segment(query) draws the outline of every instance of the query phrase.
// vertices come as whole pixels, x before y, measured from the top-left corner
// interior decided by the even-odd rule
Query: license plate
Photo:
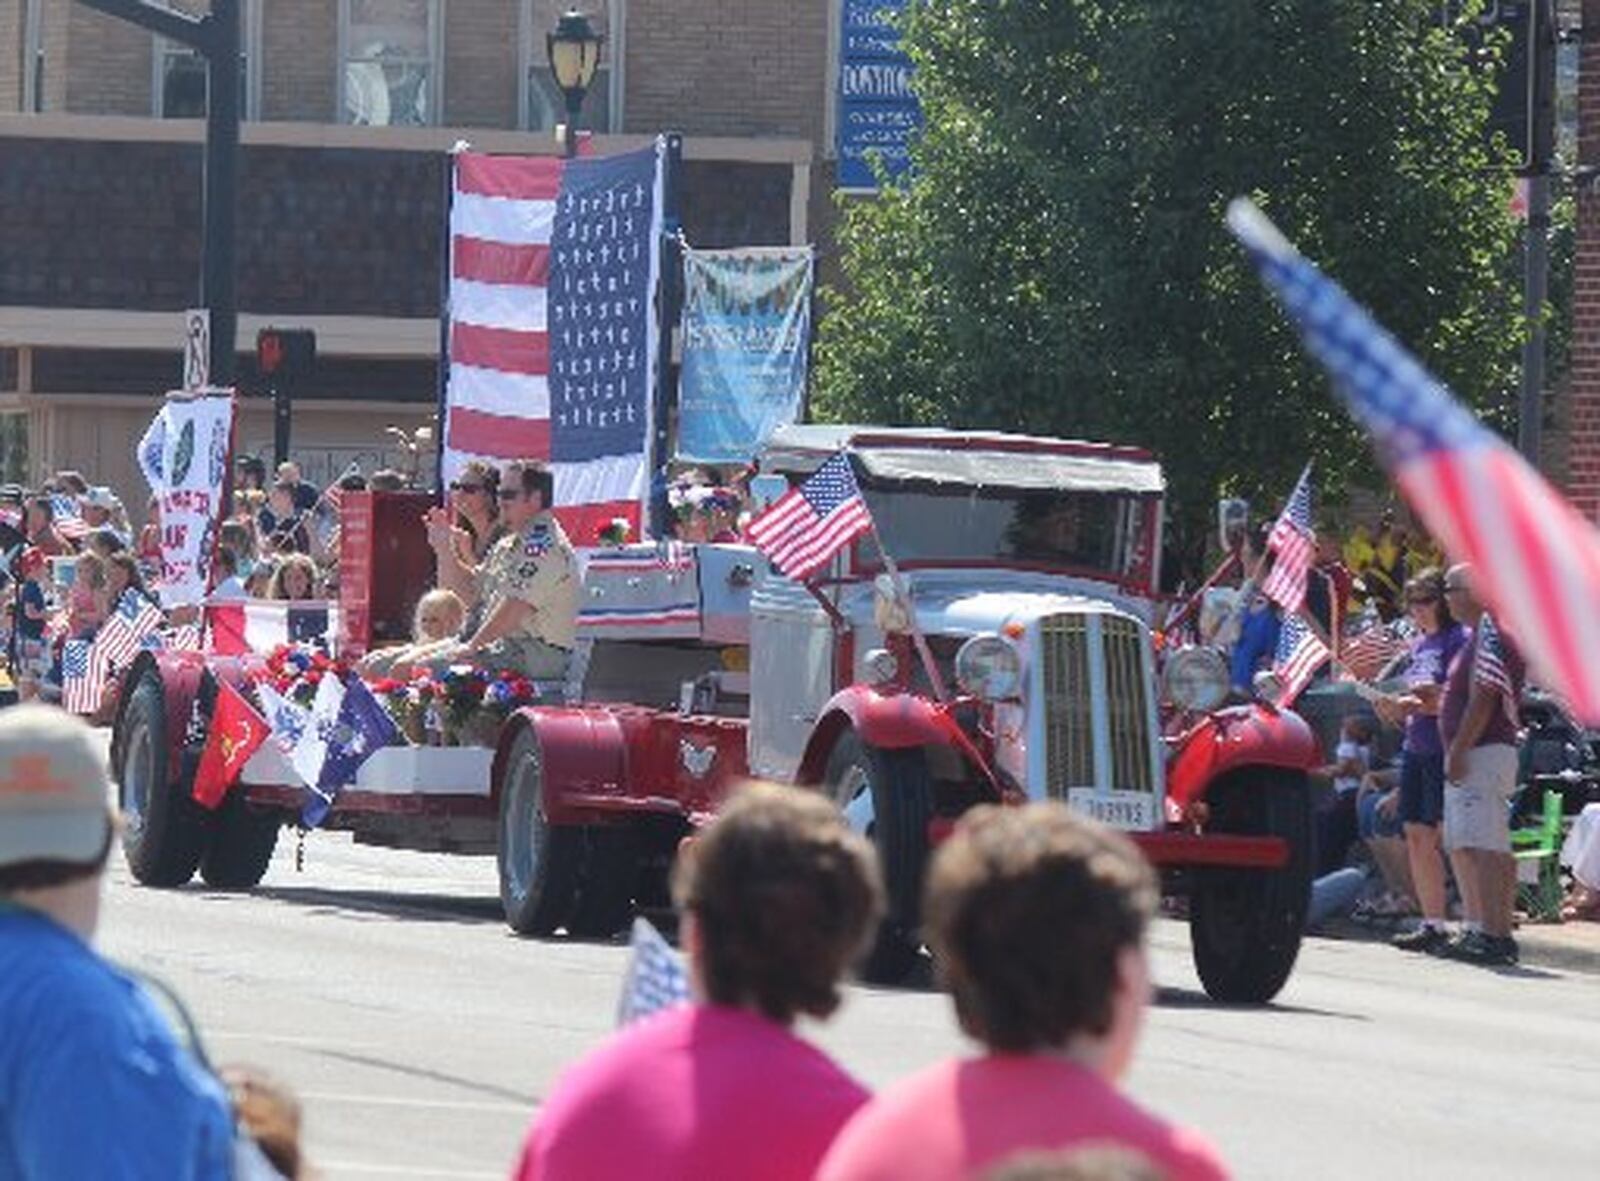
[[[1090,788],[1076,788],[1069,791],[1067,803],[1072,809],[1109,826],[1130,831],[1150,830],[1155,826],[1154,794],[1137,791],[1100,791]]]

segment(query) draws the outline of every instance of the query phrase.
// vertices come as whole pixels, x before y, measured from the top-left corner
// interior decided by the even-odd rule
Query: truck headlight
[[[972,637],[963,644],[956,654],[954,667],[957,681],[963,690],[988,701],[1016,697],[1020,684],[1020,658],[1015,647],[997,634],[985,634]]]
[[[1221,654],[1214,649],[1194,647],[1181,650],[1168,659],[1163,674],[1163,693],[1167,700],[1184,709],[1204,712],[1221,705],[1229,690],[1229,670]]]

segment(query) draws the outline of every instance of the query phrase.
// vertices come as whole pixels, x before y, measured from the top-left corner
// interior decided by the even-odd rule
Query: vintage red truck
[[[877,527],[807,586],[777,574],[754,548],[732,544],[645,544],[598,549],[588,558],[577,658],[565,685],[508,718],[493,747],[394,746],[375,752],[340,794],[326,825],[366,843],[497,856],[505,919],[521,934],[609,935],[638,907],[663,905],[666,873],[679,843],[749,776],[801,784],[827,794],[880,850],[891,910],[866,969],[873,979],[894,980],[918,957],[918,899],[928,853],[961,812],[979,803],[1056,799],[1127,831],[1161,872],[1165,891],[1187,897],[1195,965],[1207,993],[1224,1001],[1265,1002],[1282,989],[1297,955],[1309,890],[1312,830],[1308,769],[1318,761],[1314,736],[1296,713],[1259,704],[1221,708],[1227,676],[1213,654],[1184,651],[1159,662],[1153,630],[1165,484],[1158,463],[1132,448],[990,433],[811,425],[780,429],[761,454],[756,488],[770,495],[801,480],[832,454],[847,451]],[[115,722],[113,760],[128,821],[123,844],[137,880],[172,887],[199,873],[214,887],[251,888],[263,875],[281,827],[295,819],[305,790],[280,752],[263,746],[217,813],[192,802],[188,787],[218,682],[247,680],[253,659],[163,651],[144,654],[128,676]],[[935,673],[930,679],[878,546],[902,571]],[[372,495],[349,496],[346,513],[370,510]]]

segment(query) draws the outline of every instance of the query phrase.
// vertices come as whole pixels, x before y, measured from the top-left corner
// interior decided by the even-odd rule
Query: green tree
[[[845,206],[840,229],[843,282],[828,291],[818,345],[816,408],[821,418],[1012,429],[1141,443],[1157,452],[1168,470],[1174,523],[1191,543],[1202,537],[1218,492],[1245,494],[1270,512],[1309,456],[1318,462],[1319,488],[1337,496],[1348,481],[1376,478],[1368,452],[1222,226],[1227,199],[1250,193],[1297,245],[1349,288],[1471,404],[1502,415],[1514,398],[1519,326],[1515,226],[1507,211],[1511,177],[1483,138],[1491,97],[1485,77],[1466,68],[1458,40],[1431,25],[1437,0],[913,0],[905,28],[926,120],[909,184]]]

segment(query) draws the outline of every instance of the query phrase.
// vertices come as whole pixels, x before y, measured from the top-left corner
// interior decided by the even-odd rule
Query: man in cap
[[[85,723],[51,706],[21,705],[0,713],[0,1177],[20,1179],[109,1177],[187,1179],[228,1178],[232,1173],[233,1129],[227,1101],[220,1084],[177,1043],[168,1022],[139,985],[89,946],[98,925],[104,872],[115,833],[105,764]]]

